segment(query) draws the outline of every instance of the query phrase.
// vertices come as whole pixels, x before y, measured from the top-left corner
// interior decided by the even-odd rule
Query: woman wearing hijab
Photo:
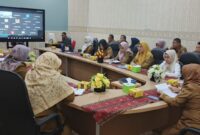
[[[32,64],[27,61],[29,61],[28,58],[29,53],[30,49],[27,47],[23,45],[16,45],[12,50],[9,56],[1,63],[0,64],[0,69],[9,71],[14,72],[18,74],[24,79],[25,77],[26,72],[30,69],[31,65]]]
[[[140,40],[136,38],[131,38],[131,44],[130,48],[134,55],[135,56],[137,54],[138,50],[138,46],[140,42]]]
[[[134,64],[141,65],[142,68],[147,69],[152,65],[154,60],[153,57],[152,53],[151,52],[147,43],[145,42],[141,42],[138,47],[138,52],[133,60],[132,59],[131,65],[136,65]]]
[[[117,59],[121,62],[119,63],[125,64],[129,64],[131,62],[133,55],[132,51],[131,51],[127,42],[121,42],[120,45],[120,49],[117,56],[114,58]]]
[[[179,63],[178,62],[178,58],[176,53],[175,50],[167,50],[164,54],[163,56],[164,60],[165,61],[161,63],[160,66],[163,70],[165,74],[165,77],[172,77],[177,78],[181,77],[181,68]]]
[[[61,65],[61,61],[58,57],[58,56],[53,53],[49,52],[46,52],[39,56],[36,61],[34,67],[29,71],[28,72],[25,78],[26,83],[29,96],[29,97],[34,114],[37,117],[45,116],[45,115],[50,113],[56,111],[62,112],[62,110],[57,109],[57,106],[67,102],[72,101],[74,98],[74,94],[72,88],[67,85],[66,77],[60,74],[59,69]]]
[[[108,59],[113,58],[113,52],[111,47],[109,47],[108,42],[107,44],[106,40],[102,39],[99,41],[99,49],[102,50],[103,50],[104,54],[104,59]]]
[[[171,98],[168,96],[162,93],[161,93],[160,97],[171,106],[181,107],[183,109],[182,111],[182,115],[178,121],[177,124],[164,130],[162,134],[163,135],[178,135],[181,129],[190,127],[195,128],[200,128],[200,104],[199,106],[200,100],[200,65],[198,64],[188,64],[183,67],[182,72],[184,77],[184,81],[183,86],[180,92],[175,98]]]
[[[86,36],[84,41],[84,45],[82,47],[82,53],[85,53],[92,54],[93,48],[93,38],[90,36]]]

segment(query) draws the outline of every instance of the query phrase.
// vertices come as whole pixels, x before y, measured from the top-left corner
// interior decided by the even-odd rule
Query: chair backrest
[[[179,134],[180,135],[200,135],[200,129],[192,128],[184,128],[183,130],[182,128]]]
[[[153,48],[155,49],[151,49],[153,50],[151,51],[154,58],[154,64],[161,64],[164,60],[163,55],[165,51],[163,49],[157,48]]]
[[[119,43],[117,42],[113,42],[115,43],[110,44],[110,46],[112,49],[114,57],[116,57],[119,51]]]
[[[0,134],[2,131],[3,135],[35,135],[37,134],[37,130],[35,122],[34,117],[28,96],[26,86],[23,80],[16,74],[11,72],[0,70],[0,108],[1,106],[0,115]]]
[[[72,40],[72,45],[73,51],[75,49],[76,45],[76,41],[74,40]]]
[[[183,65],[189,64],[193,63],[200,64],[200,57],[195,53],[191,52],[187,52],[187,53],[182,54],[179,60]]]

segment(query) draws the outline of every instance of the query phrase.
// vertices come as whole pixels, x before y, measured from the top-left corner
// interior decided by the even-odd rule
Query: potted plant
[[[92,88],[93,88],[95,92],[105,92],[106,91],[106,87],[107,89],[110,85],[110,82],[108,78],[103,75],[105,74],[97,73],[96,75],[92,76],[90,83],[91,87]]]
[[[155,82],[158,83],[164,78],[164,73],[162,69],[161,69],[159,65],[154,65],[151,67],[150,68],[148,71],[148,77],[150,80]]]

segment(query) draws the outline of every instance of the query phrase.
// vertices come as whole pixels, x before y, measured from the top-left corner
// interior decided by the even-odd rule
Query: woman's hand
[[[160,99],[161,98],[162,100],[162,96],[165,94],[161,91],[158,91]]]
[[[178,87],[169,86],[169,88],[173,91],[171,92],[178,93],[182,90],[181,89],[180,87],[176,88]]]
[[[136,64],[132,61],[130,64],[130,65],[135,66]]]

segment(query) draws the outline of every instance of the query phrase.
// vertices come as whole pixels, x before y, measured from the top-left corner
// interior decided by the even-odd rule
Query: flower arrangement
[[[91,87],[95,89],[93,90],[98,89],[102,89],[102,91],[105,91],[105,88],[108,88],[110,86],[110,82],[108,78],[103,75],[105,74],[97,73],[96,75],[92,76],[90,83]]]
[[[103,50],[98,50],[96,53],[97,58],[104,58],[104,54]]]
[[[97,56],[97,60],[99,63],[103,63],[104,54],[103,50],[98,50],[95,55]]]
[[[35,52],[31,51],[28,53],[28,54],[30,62],[35,62],[36,60],[36,56]]]
[[[165,78],[164,77],[164,73],[162,69],[161,69],[159,65],[154,65],[151,67],[150,68],[148,71],[148,78],[153,81],[157,83],[161,81],[161,79]]]

